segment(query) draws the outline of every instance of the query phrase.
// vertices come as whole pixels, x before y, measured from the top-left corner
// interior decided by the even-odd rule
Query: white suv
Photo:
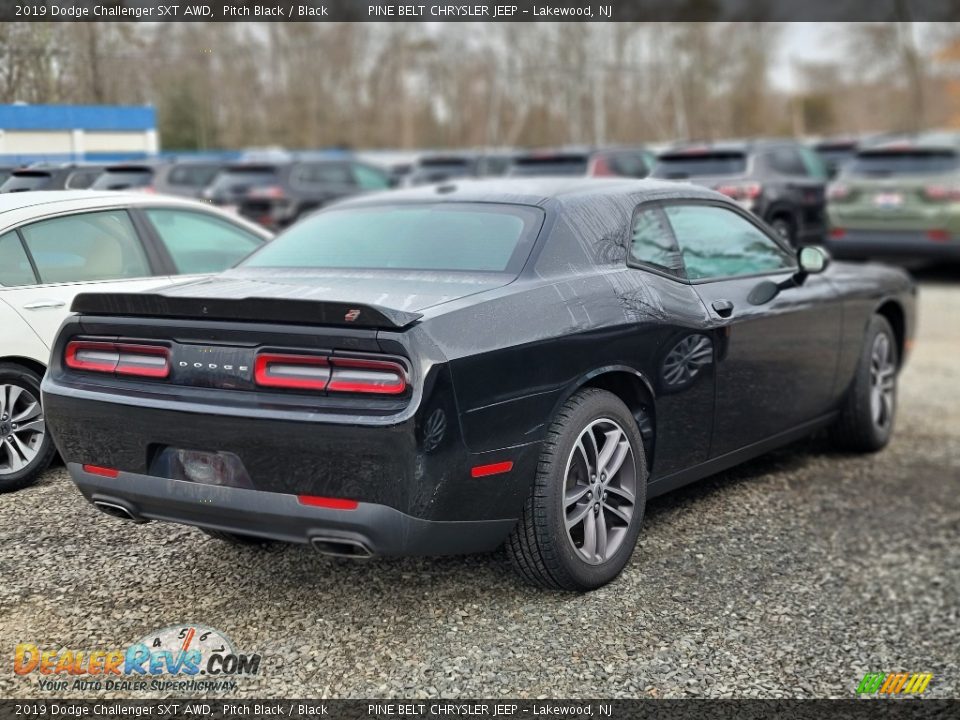
[[[236,264],[271,237],[264,229],[203,203],[153,194],[83,191],[0,193],[0,491],[16,489],[31,482],[49,463],[55,450],[44,425],[39,389],[52,343],[76,293],[96,290],[136,292],[219,272]]]

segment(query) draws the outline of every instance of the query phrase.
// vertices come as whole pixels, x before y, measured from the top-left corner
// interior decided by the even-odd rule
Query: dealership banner
[[[552,720],[565,717],[598,719],[603,718],[649,720],[768,720],[773,717],[779,720],[879,720],[955,718],[960,710],[960,700],[911,701],[743,700],[401,700],[204,700],[166,699],[136,701],[122,700],[0,701],[0,720],[27,718],[38,720],[145,718],[164,720],[262,720],[268,718],[291,718],[295,720],[501,720]]]
[[[147,21],[298,21],[302,22],[373,21],[487,22],[492,21],[892,21],[947,21],[960,19],[960,4],[949,0],[787,0],[498,0],[475,0],[461,4],[439,0],[388,0],[377,2],[362,0],[283,0],[279,2],[239,0],[221,0],[217,2],[182,2],[171,0],[0,0],[0,21]]]

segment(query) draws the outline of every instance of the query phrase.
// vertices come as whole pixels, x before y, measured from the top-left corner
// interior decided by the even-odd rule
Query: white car
[[[55,449],[45,429],[39,387],[58,328],[70,311],[72,300],[78,293],[98,290],[136,292],[216,273],[234,265],[272,237],[263,228],[203,203],[179,198],[143,193],[85,191],[0,193],[0,491],[14,489],[30,483],[49,464]]]

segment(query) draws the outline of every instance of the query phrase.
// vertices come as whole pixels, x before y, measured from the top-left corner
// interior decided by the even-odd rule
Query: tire
[[[199,528],[202,532],[210,537],[233,545],[253,547],[264,547],[270,545],[271,541],[266,539],[254,536],[234,533],[203,528]]]
[[[0,492],[12,491],[32,484],[49,465],[56,452],[51,438],[43,422],[43,413],[40,404],[40,387],[41,377],[34,371],[13,363],[0,363]]]
[[[507,553],[516,572],[532,585],[556,590],[585,591],[599,588],[616,578],[624,568],[632,555],[643,519],[648,475],[641,436],[632,413],[618,397],[606,391],[592,388],[575,393],[561,408],[547,432],[538,464],[537,474],[517,524],[506,542]],[[590,478],[612,435],[606,434],[619,431],[617,442],[609,447],[616,453],[611,459],[624,455],[618,470],[606,482],[592,483]],[[589,448],[589,432],[597,441],[598,453]],[[567,518],[576,521],[567,529]]]
[[[842,405],[840,417],[833,429],[832,438],[839,448],[855,452],[868,453],[879,451],[888,444],[894,428],[896,412],[897,375],[899,368],[898,348],[895,335],[889,323],[883,316],[875,315],[869,322],[855,376]]]

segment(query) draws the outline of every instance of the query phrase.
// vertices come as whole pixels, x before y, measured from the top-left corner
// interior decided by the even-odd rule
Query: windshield
[[[173,185],[200,188],[198,187],[205,187],[210,184],[220,170],[220,166],[216,165],[188,164],[184,164],[173,167],[170,171],[167,180],[169,184]]]
[[[575,176],[586,175],[588,166],[588,157],[584,156],[566,156],[517,159],[507,174],[516,177],[549,176]]]
[[[299,222],[246,260],[243,267],[328,268],[488,272],[520,272],[543,221],[543,210],[529,206],[479,203],[429,203],[347,208],[322,212]]]
[[[937,174],[953,172],[960,169],[960,159],[955,151],[947,149],[941,150],[873,151],[859,154],[844,168],[844,175],[853,176],[885,176],[907,174]]]
[[[736,152],[723,152],[699,153],[661,155],[651,174],[653,178],[678,179],[701,176],[739,175],[745,173],[747,163],[745,154]]]

